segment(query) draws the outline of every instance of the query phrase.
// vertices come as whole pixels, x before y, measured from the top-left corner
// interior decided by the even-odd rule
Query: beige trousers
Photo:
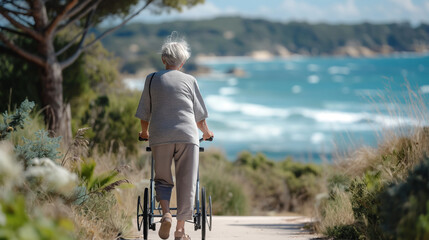
[[[198,174],[199,154],[199,146],[191,143],[176,143],[174,144],[168,144],[156,145],[151,147],[155,166],[155,188],[157,201],[164,200],[170,201],[172,188],[174,187],[173,177],[171,170],[172,161],[174,160],[175,166],[177,200],[177,220],[190,220],[192,219],[196,188],[196,183]]]

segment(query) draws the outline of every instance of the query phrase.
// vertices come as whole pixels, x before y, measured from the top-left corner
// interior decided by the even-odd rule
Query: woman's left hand
[[[149,136],[148,131],[143,132],[142,130],[139,134],[140,138],[145,139],[149,139]]]

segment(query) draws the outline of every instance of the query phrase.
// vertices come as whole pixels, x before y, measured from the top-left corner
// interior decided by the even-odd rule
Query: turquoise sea
[[[296,160],[320,162],[323,158],[331,159],[332,153],[353,149],[363,145],[377,146],[378,134],[382,129],[394,129],[399,127],[403,129],[425,123],[406,113],[408,108],[406,97],[408,93],[406,82],[414,90],[425,98],[429,99],[429,55],[396,54],[388,57],[366,58],[300,57],[286,59],[274,59],[266,61],[256,61],[249,58],[228,58],[209,61],[201,63],[213,70],[211,74],[197,78],[209,112],[208,124],[215,134],[215,142],[203,144],[207,147],[216,147],[225,152],[231,160],[235,159],[238,153],[244,150],[263,153],[271,158],[280,160],[292,155]],[[247,75],[240,77],[225,73],[232,68],[241,68]]]
[[[256,61],[244,58],[223,59],[203,63],[214,71],[212,75],[197,78],[209,112],[208,123],[215,133],[215,142],[206,145],[219,147],[233,160],[240,151],[261,152],[275,159],[284,159],[287,155],[302,161],[320,161],[322,155],[330,160],[332,152],[340,152],[353,149],[363,145],[376,146],[379,139],[377,135],[381,129],[403,128],[425,123],[407,113],[410,108],[407,104],[408,91],[406,87],[407,81],[412,89],[421,94],[424,98],[429,99],[429,56],[400,54],[387,57],[369,58],[307,58],[277,59],[266,61]],[[246,72],[246,76],[240,77],[225,74],[230,68],[240,68]]]

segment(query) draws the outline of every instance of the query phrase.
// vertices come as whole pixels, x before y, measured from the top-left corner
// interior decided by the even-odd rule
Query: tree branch
[[[48,27],[46,31],[46,35],[47,33],[48,35],[52,33],[58,25],[64,18],[69,11],[77,4],[79,0],[72,0],[71,2],[66,5],[61,13],[56,16],[56,17],[51,23]]]
[[[41,58],[37,56],[27,52],[24,50],[15,45],[14,43],[9,40],[1,33],[0,34],[0,41],[2,41],[5,45],[9,47],[9,49],[16,53],[19,56],[26,60],[34,63],[42,67],[45,67],[46,65],[45,61]]]
[[[2,30],[5,30],[12,33],[23,36],[27,37],[31,37],[29,35],[23,32],[21,32],[11,28],[0,26],[1,31]]]
[[[31,29],[23,25],[14,19],[8,14],[5,11],[3,7],[0,7],[0,14],[4,16],[12,25],[18,28],[27,33],[34,38],[40,41],[43,40],[42,36],[38,33]]]
[[[31,15],[28,11],[24,12],[22,12],[6,8],[3,9],[6,11],[12,13],[16,15],[22,15],[31,16]]]
[[[92,0],[87,0],[81,3],[81,4],[76,6],[75,8],[70,10],[66,17],[66,18],[70,18],[74,16],[86,7],[91,1]],[[95,4],[98,5],[98,4],[99,3]]]
[[[11,1],[7,1],[7,3],[12,5],[17,8],[17,9],[22,10],[29,13],[33,11],[32,10],[21,6],[16,3],[17,2]]]
[[[33,26],[31,23],[26,20],[21,16],[18,14],[13,13],[15,17],[21,21],[22,22],[26,24],[28,26],[23,25],[26,27]]]
[[[80,36],[85,33],[84,32],[88,29],[84,29],[82,30],[72,38],[73,39],[69,41],[69,43],[57,52],[56,51],[56,55],[57,57],[69,49],[73,44],[79,37]]]
[[[91,11],[95,9],[102,0],[99,0],[96,2],[91,6],[85,9],[85,11],[81,12],[78,16],[74,18],[63,25],[58,27],[56,31],[58,32],[62,30],[68,26],[69,25],[84,17],[86,15]],[[88,2],[90,2],[89,0]]]
[[[102,39],[110,33],[116,30],[124,25],[136,16],[153,2],[155,0],[148,0],[146,4],[136,12],[127,18],[120,24],[114,27],[107,30],[101,34],[88,44],[84,47],[85,50],[90,47],[97,42],[97,41]]]
[[[73,63],[80,55],[83,51],[84,50],[82,47],[83,44],[86,38],[89,28],[91,20],[94,14],[96,9],[95,9],[91,11],[90,15],[88,15],[85,25],[85,29],[83,31],[81,39],[79,43],[77,51],[70,57],[64,61],[60,63],[62,69],[64,69]],[[61,54],[62,52],[64,48],[60,50],[61,53],[60,53],[57,55]],[[71,45],[70,46],[66,47],[69,48]],[[67,44],[69,45],[71,43]]]

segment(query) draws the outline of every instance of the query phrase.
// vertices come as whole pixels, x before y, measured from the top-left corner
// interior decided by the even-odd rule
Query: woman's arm
[[[209,130],[208,126],[205,119],[202,120],[198,122],[197,121],[197,126],[203,133],[203,138],[204,140],[208,139],[212,137],[214,137],[214,136],[213,132]]]
[[[141,126],[142,130],[139,134],[140,137],[144,139],[149,139],[148,129],[149,123],[149,122],[142,120],[141,121]]]

